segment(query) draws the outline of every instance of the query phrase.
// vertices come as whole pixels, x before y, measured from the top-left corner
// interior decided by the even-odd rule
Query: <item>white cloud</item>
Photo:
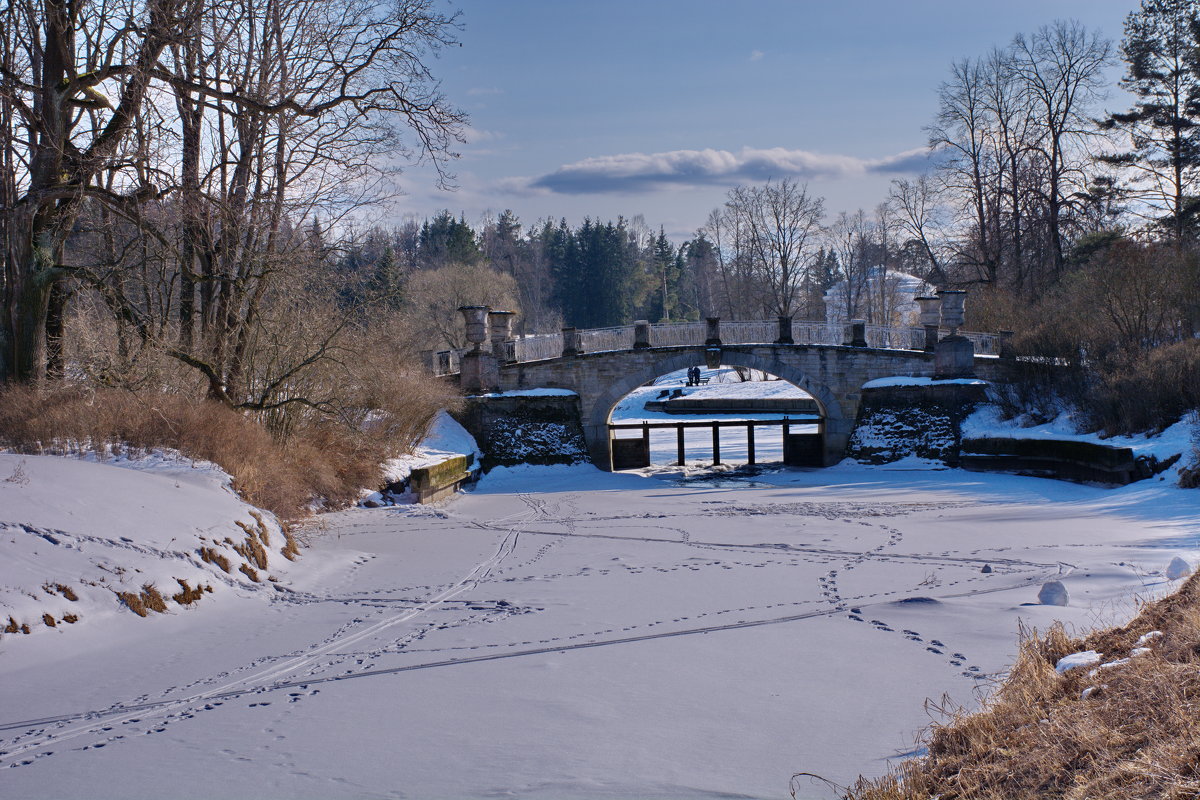
[[[762,60],[765,55],[763,51],[755,49],[751,52],[749,58],[750,62],[754,62]]]
[[[476,144],[484,142],[491,142],[504,138],[502,133],[483,129],[474,128],[467,126],[462,132],[468,144]]]
[[[528,181],[524,190],[543,190],[561,194],[584,194],[645,191],[676,186],[725,185],[785,178],[812,179],[862,176],[870,173],[885,174],[920,173],[932,163],[927,149],[920,148],[878,159],[871,159],[782,148],[759,149],[746,147],[737,152],[714,149],[669,151],[660,153],[630,153],[589,158],[562,166],[552,172]],[[507,191],[517,191],[520,179],[509,179]]]
[[[497,87],[475,87],[467,89],[466,94],[469,96],[486,96],[501,95],[505,94],[505,90]]]

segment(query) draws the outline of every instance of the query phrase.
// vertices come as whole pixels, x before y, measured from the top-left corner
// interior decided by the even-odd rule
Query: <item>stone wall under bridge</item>
[[[934,353],[852,346],[763,344],[722,346],[719,361],[723,365],[748,367],[770,373],[799,386],[815,398],[823,418],[825,465],[836,463],[843,458],[858,411],[863,383],[888,376],[934,377]],[[611,469],[608,426],[610,414],[617,402],[635,389],[664,374],[706,362],[705,346],[681,346],[597,352],[500,366],[500,388],[505,391],[540,387],[570,389],[579,395],[585,440],[594,463],[602,469]],[[999,378],[1002,361],[994,356],[975,356],[975,376],[988,381]]]

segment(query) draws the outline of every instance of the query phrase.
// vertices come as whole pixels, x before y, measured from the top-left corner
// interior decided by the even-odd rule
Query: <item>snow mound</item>
[[[234,494],[229,476],[213,466],[159,453],[145,459],[99,462],[66,457],[0,454],[0,584],[0,635],[62,631],[77,623],[125,614],[179,611],[213,593],[272,594],[274,574],[296,551],[273,516],[248,505]]]
[[[1186,560],[1176,555],[1169,563],[1166,569],[1166,576],[1168,580],[1177,580],[1189,576],[1192,572],[1192,567]]]
[[[1100,663],[1103,655],[1093,650],[1083,651],[1084,652],[1073,653],[1063,657],[1057,663],[1055,669],[1058,674],[1063,674],[1071,669],[1094,666]]]
[[[1039,592],[1038,598],[1038,602],[1043,605],[1068,606],[1070,601],[1069,592],[1061,581],[1051,581],[1044,584]]]

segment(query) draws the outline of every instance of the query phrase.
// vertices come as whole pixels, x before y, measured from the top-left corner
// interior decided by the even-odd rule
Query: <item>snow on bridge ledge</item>
[[[862,388],[867,389],[906,386],[968,385],[988,385],[989,381],[974,378],[933,379],[928,377],[890,376],[869,381],[863,384]]]
[[[468,396],[472,397],[522,397],[551,396],[578,396],[578,393],[572,390],[553,388],[533,388],[529,389],[513,390],[471,395]]]

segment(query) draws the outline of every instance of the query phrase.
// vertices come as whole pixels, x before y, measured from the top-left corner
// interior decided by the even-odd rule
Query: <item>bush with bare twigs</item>
[[[1200,796],[1200,574],[1193,576],[1173,595],[1146,605],[1130,624],[1072,639],[1059,625],[1042,635],[1026,635],[1011,673],[978,713],[946,708],[948,720],[932,727],[928,737],[928,755],[905,763],[883,779],[861,780],[844,795],[847,800],[927,800],[932,797],[986,800],[1033,798],[1148,800],[1179,800]],[[1101,671],[1078,668],[1059,674],[1054,666],[1066,654],[1088,650],[1097,650],[1110,665]]]

